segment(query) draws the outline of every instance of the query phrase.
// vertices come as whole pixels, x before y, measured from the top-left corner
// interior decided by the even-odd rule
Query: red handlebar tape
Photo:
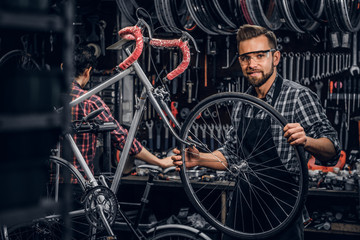
[[[142,52],[143,48],[143,37],[141,32],[141,28],[137,26],[131,26],[120,30],[118,34],[121,37],[128,40],[135,40],[136,42],[135,48],[131,55],[127,58],[121,63],[119,64],[119,68],[123,70],[127,69],[129,66],[139,58]]]
[[[190,51],[186,40],[185,42],[180,39],[167,40],[161,39],[153,39],[150,41],[150,45],[157,47],[166,47],[164,48],[171,47],[179,47],[182,52],[183,57],[182,62],[178,65],[176,69],[167,74],[167,80],[171,80],[183,73],[187,68],[190,62]]]

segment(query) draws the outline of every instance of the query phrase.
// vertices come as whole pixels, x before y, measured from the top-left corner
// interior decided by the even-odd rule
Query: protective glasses
[[[253,59],[256,63],[260,63],[263,62],[269,57],[270,53],[276,51],[275,49],[268,49],[270,50],[265,50],[250,52],[239,55],[239,61],[241,65],[245,65],[249,64],[251,59]]]

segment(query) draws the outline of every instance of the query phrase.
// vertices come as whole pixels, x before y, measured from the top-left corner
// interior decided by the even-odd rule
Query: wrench
[[[164,150],[167,151],[168,151],[169,147],[169,128],[167,127],[165,127],[165,132],[164,134],[165,136],[164,139],[165,137],[164,141],[165,139],[164,144]]]
[[[158,121],[160,122],[156,122],[156,149],[159,151],[161,151],[161,134],[162,122]]]
[[[332,76],[334,73],[334,69],[335,69],[334,65],[335,55],[334,53],[331,53],[330,64],[330,75]]]
[[[294,58],[294,54],[295,53],[291,52],[287,55],[289,55],[289,80],[292,80],[293,76],[293,70]]]
[[[320,74],[321,78],[324,78],[325,77],[326,67],[326,57],[325,53],[322,53],[321,55],[322,65],[321,63],[322,67],[321,76]]]
[[[312,74],[310,78],[310,81],[313,82],[315,80],[316,76],[316,62],[317,58],[315,53],[314,53],[310,56],[312,56]]]
[[[316,55],[317,66],[316,67],[316,74],[315,78],[316,80],[320,80],[321,79],[320,72],[320,55],[318,52]]]
[[[283,78],[286,79],[287,79],[287,54],[285,51],[283,54],[282,52],[283,63],[282,70]]]
[[[329,77],[331,75],[330,72],[330,54],[328,51],[326,54],[326,68],[325,77]]]
[[[227,140],[227,135],[230,128],[231,127],[227,124],[226,124],[222,126],[225,133],[225,137]]]
[[[98,23],[100,30],[100,39],[101,53],[104,57],[105,55],[105,35],[104,31],[107,25],[107,24],[104,20],[100,20]]]
[[[202,132],[202,142],[205,146],[206,144],[206,124],[202,124],[199,126]]]
[[[217,144],[218,142],[217,147],[220,147],[221,143],[220,139],[221,141],[221,132],[222,128],[220,124],[219,125],[215,125],[215,129],[217,134]]]
[[[208,124],[208,128],[210,132],[210,150],[213,151],[214,149],[214,129],[215,127],[213,123],[209,125]]]
[[[310,77],[309,79],[310,72],[310,67],[311,55],[310,51],[307,51],[305,54],[305,75],[303,83],[305,85],[309,85],[310,83]]]
[[[323,86],[323,82],[322,81],[319,81],[315,82],[315,84],[316,92],[320,100],[321,100],[321,91]]]
[[[303,53],[301,55],[301,74],[300,83],[303,84],[304,84],[305,74],[306,59],[306,55],[307,54]]]
[[[341,73],[339,71],[339,54],[337,53],[335,53],[335,74]]]
[[[353,45],[352,62],[352,66],[350,68],[350,74],[353,76],[358,75],[360,73],[360,69],[357,65],[357,32],[354,32],[353,35]]]
[[[300,59],[301,61],[300,53],[295,53],[296,60],[295,73],[295,82],[299,83],[300,82],[299,78],[300,72]]]
[[[199,125],[196,123],[195,122],[193,126],[192,124],[193,134],[192,134],[194,138],[195,136],[195,139],[198,139],[198,133]]]

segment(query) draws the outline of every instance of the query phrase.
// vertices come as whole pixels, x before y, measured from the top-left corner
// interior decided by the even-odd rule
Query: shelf
[[[19,131],[24,130],[40,130],[53,128],[57,128],[62,126],[62,120],[58,113],[52,112],[53,113],[33,114],[28,114],[10,115],[0,114],[0,132],[7,132],[17,130]]]
[[[316,189],[309,189],[308,194],[308,195],[313,196],[325,196],[342,197],[351,197],[355,198],[359,197],[359,193],[356,191],[346,191],[344,190],[340,191],[334,190]]]
[[[360,236],[360,233],[358,232],[341,231],[333,230],[326,230],[309,228],[305,228],[304,230],[305,232],[314,233],[328,234],[335,235],[341,235],[356,236]]]
[[[43,14],[39,13],[12,12],[8,11],[0,10],[0,27],[13,28],[24,28],[28,30],[33,30],[48,31],[50,30],[58,32],[64,30],[64,23],[61,17],[56,15]]]

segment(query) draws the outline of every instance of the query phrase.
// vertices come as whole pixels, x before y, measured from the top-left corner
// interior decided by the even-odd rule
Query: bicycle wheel
[[[170,224],[166,225],[160,226],[155,229],[152,229],[147,232],[149,240],[211,240],[211,238],[201,231],[189,226],[177,224]]]
[[[31,55],[27,53],[22,50],[12,50],[5,54],[0,58],[0,67],[15,67],[16,69],[25,70],[41,70],[40,66],[37,63],[32,57]]]
[[[59,204],[54,208],[50,209],[48,214],[44,217],[37,218],[28,223],[23,223],[13,226],[9,226],[7,230],[8,238],[10,240],[37,239],[47,239],[51,240],[60,239],[95,239],[108,235],[102,226],[97,226],[98,222],[93,218],[99,219],[91,208],[86,206],[90,202],[92,196],[105,196],[106,201],[113,201],[108,205],[115,204],[112,196],[107,196],[108,192],[101,187],[93,188],[86,190],[86,182],[84,178],[76,168],[67,161],[58,157],[50,157],[51,167],[59,166],[60,170],[60,176],[70,176],[73,182],[77,182],[77,184],[68,184],[62,178],[59,185],[58,197],[56,197],[55,185],[52,181],[46,188],[46,198],[48,202],[55,202],[54,198],[59,198]],[[62,204],[67,196],[71,202],[71,206]],[[68,195],[63,193],[66,189],[70,187]],[[56,178],[50,177],[51,181]],[[115,214],[118,209],[115,209]]]
[[[268,104],[261,100],[249,95],[240,93],[220,93],[209,97],[200,102],[191,112],[182,127],[181,139],[192,139],[196,148],[202,153],[209,153],[208,158],[219,163],[224,170],[220,171],[204,167],[187,168],[183,163],[181,178],[186,192],[191,202],[209,223],[219,230],[228,235],[244,239],[263,238],[271,236],[279,232],[294,220],[303,208],[306,197],[308,185],[307,170],[302,148],[290,146],[283,136],[283,128],[287,122],[277,111]],[[227,163],[222,163],[218,157],[213,153],[214,149],[226,155]],[[183,143],[181,146],[183,162],[184,163],[188,148]],[[289,147],[289,152],[280,151]]]

